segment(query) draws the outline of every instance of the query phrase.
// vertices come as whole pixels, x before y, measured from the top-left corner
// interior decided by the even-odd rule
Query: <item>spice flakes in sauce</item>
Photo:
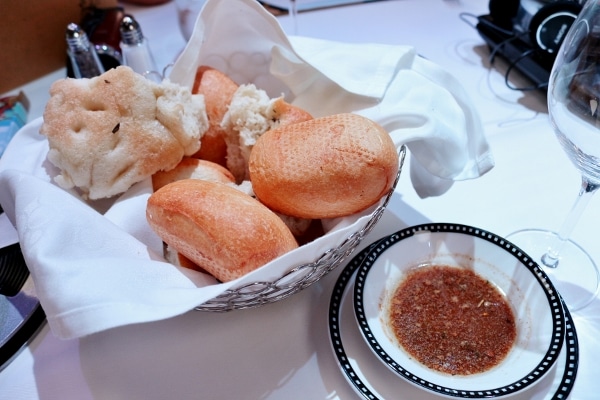
[[[483,372],[495,366],[503,360],[515,342],[516,334],[516,323],[511,308],[504,296],[490,283],[471,270],[439,265],[416,268],[399,284],[392,297],[389,312],[390,327],[401,346],[419,362],[432,369],[454,375],[468,375]]]

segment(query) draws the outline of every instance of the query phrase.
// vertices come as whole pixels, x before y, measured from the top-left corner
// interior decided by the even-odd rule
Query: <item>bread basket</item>
[[[351,255],[361,242],[371,231],[383,214],[392,196],[401,174],[406,153],[406,146],[402,145],[399,151],[399,170],[392,187],[371,214],[364,224],[357,224],[356,229],[337,243],[332,243],[332,247],[316,257],[314,261],[302,263],[291,268],[273,279],[253,282],[247,282],[228,289],[215,297],[196,307],[196,311],[207,311],[220,312],[257,307],[266,304],[278,301],[288,297],[313,284],[340,265]]]
[[[256,307],[284,299],[313,284],[345,261],[358,247],[383,215],[400,176],[406,151],[402,144],[411,143],[411,179],[419,196],[436,195],[438,177],[459,180],[480,176],[490,168],[493,160],[477,117],[458,83],[442,69],[418,57],[411,46],[374,46],[370,44],[353,45],[295,37],[292,44],[280,28],[276,19],[254,0],[208,0],[200,15],[191,39],[170,70],[168,77],[172,82],[192,87],[198,67],[204,65],[219,69],[237,82],[253,83],[273,97],[282,96],[294,105],[305,109],[315,117],[352,112],[377,122],[390,134],[398,150],[400,162],[393,187],[377,203],[357,214],[322,221],[325,234],[233,281],[220,282],[210,275],[169,263],[163,258],[164,244],[148,225],[145,210],[152,187],[150,180],[144,180],[116,198],[90,203],[82,200],[76,191],[66,191],[52,183],[57,170],[47,162],[48,142],[39,132],[43,119],[39,118],[24,127],[13,139],[0,161],[0,201],[18,229],[22,249],[36,282],[36,292],[45,311],[50,328],[59,338],[72,339],[120,326],[166,319],[194,310],[223,311]],[[444,175],[439,175],[435,166],[444,166]],[[423,124],[414,126],[415,114]],[[24,148],[29,156],[22,158]]]

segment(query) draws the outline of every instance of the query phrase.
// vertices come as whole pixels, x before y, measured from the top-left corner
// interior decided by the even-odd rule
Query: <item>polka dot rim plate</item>
[[[444,249],[444,243],[451,245],[454,255],[467,242],[469,250],[463,250],[477,259],[482,258],[481,252],[493,254],[493,259],[505,257],[518,267],[509,267],[510,275],[519,281],[527,281],[520,276],[524,271],[535,276],[534,290],[542,291],[545,300],[527,312],[537,314],[540,308],[547,304],[545,314],[549,314],[550,330],[545,322],[541,324],[529,322],[528,342],[536,344],[511,360],[525,365],[526,373],[518,375],[518,379],[513,379],[510,373],[507,378],[498,373],[503,369],[502,364],[491,371],[484,373],[485,377],[480,379],[453,377],[446,381],[440,378],[449,376],[438,372],[428,374],[413,366],[409,369],[390,358],[377,341],[365,335],[366,342],[376,356],[370,358],[381,359],[389,370],[400,376],[413,385],[439,395],[464,398],[484,398],[508,396],[527,389],[539,382],[555,363],[559,356],[564,357],[565,352],[561,350],[565,333],[565,320],[560,298],[539,267],[525,254],[509,242],[484,230],[456,224],[428,224],[405,229],[378,241],[360,255],[364,257],[360,262],[360,268],[356,264],[356,257],[346,268],[358,269],[355,288],[365,287],[362,282],[368,274],[362,276],[360,271],[367,272],[375,265],[380,264],[390,257],[397,258],[396,249],[401,248],[403,254],[408,253],[413,254],[419,248],[412,242],[416,239],[428,244],[429,248]],[[330,310],[330,332],[334,349],[342,368],[355,387],[358,385],[352,376],[357,371],[343,357],[344,350],[340,338],[340,332],[332,319],[339,310],[335,308],[335,297],[341,294],[334,292]],[[522,361],[523,358],[531,358],[529,352],[541,353],[539,343],[542,337],[544,342],[541,360],[532,367]],[[361,320],[359,307],[358,318],[360,329],[356,333],[362,332],[370,326]],[[529,297],[531,288],[524,287],[524,289]],[[542,332],[538,329],[539,324],[543,327]],[[520,369],[511,364],[511,369]],[[476,262],[485,264],[484,256],[482,261]],[[407,242],[409,247],[403,248]]]

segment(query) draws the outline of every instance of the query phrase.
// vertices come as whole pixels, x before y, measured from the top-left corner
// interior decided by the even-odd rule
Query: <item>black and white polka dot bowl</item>
[[[527,254],[507,240],[488,231],[464,225],[444,223],[440,224],[431,223],[412,227],[402,230],[377,243],[357,271],[353,300],[355,313],[362,335],[376,356],[396,374],[423,389],[446,397],[461,398],[496,398],[514,395],[535,385],[551,370],[561,351],[564,339],[565,316],[559,295],[543,270]],[[438,265],[469,269],[496,287],[511,307],[516,327],[516,337],[514,343],[504,358],[486,371],[467,374],[452,374],[435,370],[419,362],[400,345],[393,331],[389,315],[393,294],[408,272],[416,268]]]

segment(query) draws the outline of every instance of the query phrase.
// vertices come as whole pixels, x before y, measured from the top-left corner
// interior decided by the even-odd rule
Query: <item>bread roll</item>
[[[219,183],[190,179],[170,183],[151,195],[148,201],[146,213],[148,222],[152,228],[168,245],[223,282],[230,281],[250,272],[298,246],[293,235],[279,217],[255,199],[229,186]]]
[[[136,73],[130,67],[120,66],[92,79],[62,79],[54,83],[50,90],[50,98],[44,110],[44,119],[40,132],[48,138],[49,145],[48,160],[60,169],[60,174],[54,179],[64,189],[79,188],[84,198],[97,199],[113,196],[124,192],[134,184],[148,178],[157,171],[174,168],[185,155],[192,155],[198,150],[200,139],[208,125],[203,98],[199,95],[192,95],[188,88],[166,81],[160,84],[155,83]]]
[[[225,167],[213,162],[201,159],[190,157],[184,157],[180,163],[174,168],[168,171],[159,171],[152,176],[153,191],[156,191],[170,183],[185,179],[197,179],[204,180],[226,184],[250,196],[255,197],[250,181],[244,181],[239,184],[236,183],[233,175]],[[311,220],[287,216],[282,214],[276,213],[282,220],[296,238],[305,234],[311,224]]]
[[[239,184],[236,183],[233,175],[225,167],[213,162],[201,159],[190,157],[184,157],[180,163],[174,168],[168,171],[159,171],[152,176],[153,191],[156,191],[170,183],[185,179],[198,179],[221,183],[228,185],[250,196],[255,197],[250,181],[244,181]],[[311,220],[287,216],[282,214],[276,213],[282,220],[296,238],[305,234],[311,224]]]
[[[387,132],[380,126],[367,118],[354,114],[338,114],[272,129],[258,139],[250,155],[249,166],[250,179],[257,198],[271,209],[286,215],[304,218],[333,218],[353,214],[363,210],[375,203],[390,190],[398,172],[399,162],[396,147]]]
[[[223,117],[227,111],[229,105],[235,92],[238,88],[238,84],[220,71],[206,66],[201,66],[197,71],[193,88],[192,93],[202,94],[204,98],[209,125],[208,129],[202,137],[200,149],[193,157],[211,161],[226,167],[227,146],[225,140],[225,132],[221,125]]]
[[[224,167],[216,163],[191,157],[184,157],[176,167],[170,170],[157,172],[152,177],[153,190],[155,191],[168,184],[179,180],[188,179],[198,179],[229,184],[236,183],[233,175]]]
[[[299,218],[290,216],[275,212],[278,217],[282,219],[282,220],[290,230],[296,238],[300,236],[304,235],[309,228],[313,220],[309,219]]]
[[[209,274],[205,270],[198,266],[186,257],[176,251],[168,246],[167,244],[163,242],[163,253],[166,260],[170,263],[176,266],[194,270]]]
[[[152,176],[153,191],[156,191],[170,183],[186,179],[197,179],[226,184],[249,195],[254,196],[250,181],[245,181],[239,185],[235,183],[235,179],[231,173],[224,167],[219,164],[207,160],[190,157],[184,157],[180,163],[174,168],[168,171],[159,171]],[[166,259],[173,264],[179,266],[204,272],[206,271],[181,254],[165,245],[164,254]]]
[[[307,112],[286,102],[283,98],[270,98],[264,90],[258,89],[254,84],[244,84],[237,89],[232,99],[227,112],[224,116],[220,126],[226,131],[225,139],[227,146],[227,167],[233,174],[238,182],[249,179],[248,164],[250,153],[257,139],[268,130],[283,125],[287,125],[312,119],[311,115]]]

